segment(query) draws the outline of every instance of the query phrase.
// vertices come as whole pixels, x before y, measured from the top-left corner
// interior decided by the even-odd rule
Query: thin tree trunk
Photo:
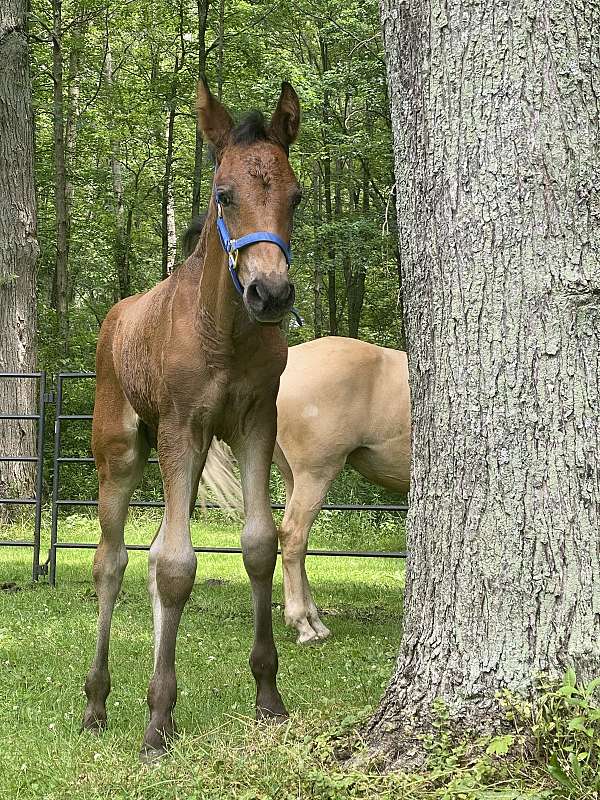
[[[64,112],[62,34],[62,0],[52,0],[53,22],[52,41],[53,63],[53,111],[55,186],[56,244],[56,251],[52,298],[54,307],[57,313],[60,339],[64,349],[68,350],[69,322],[69,311],[68,264],[70,240],[70,222],[68,210],[66,168],[65,164],[65,135]]]
[[[6,0],[0,7],[0,345],[0,372],[30,372],[35,370],[35,336],[36,332],[35,269],[38,252],[34,179],[33,119],[26,24],[27,0]],[[0,413],[35,414],[36,396],[34,380],[0,379]],[[35,427],[30,421],[0,421],[1,456],[34,455],[36,450]],[[34,484],[34,473],[31,463],[0,462],[0,496],[31,496]],[[0,503],[0,519],[7,519],[7,507]]]
[[[69,251],[70,246],[72,219],[72,213],[75,193],[73,179],[75,172],[75,164],[77,149],[78,124],[80,112],[80,60],[83,49],[85,33],[87,25],[82,11],[80,18],[75,26],[72,46],[69,56],[68,87],[68,104],[65,131],[65,167],[66,179],[65,190],[66,212],[69,228]],[[70,306],[75,288],[76,276],[71,264],[69,268],[68,293],[68,305]]]
[[[172,273],[176,259],[176,248],[175,205],[172,181],[173,153],[173,144],[176,98],[176,87],[175,79],[172,88],[166,125],[165,136],[167,148],[166,152],[165,169],[163,180],[162,197],[162,275],[163,279]]]
[[[217,96],[220,101],[222,98],[223,81],[224,79],[223,71],[224,49],[224,16],[225,0],[219,0],[219,16],[218,39],[217,66]]]
[[[337,319],[337,305],[335,260],[336,254],[332,239],[333,207],[331,185],[331,159],[329,153],[328,145],[330,114],[330,103],[329,90],[325,88],[322,109],[323,138],[326,154],[322,161],[323,173],[323,182],[325,205],[325,216],[328,228],[327,235],[327,250],[328,266],[327,270],[328,284],[327,288],[329,319],[329,334],[334,336],[338,334]],[[320,37],[319,40],[323,75],[329,70],[329,63],[328,44]]]
[[[314,255],[313,276],[314,310],[313,314],[314,328],[314,334],[315,338],[320,338],[323,334],[323,322],[322,299],[323,284],[322,263],[322,250],[320,246],[320,240],[319,229],[321,218],[320,181],[319,167],[316,159],[313,165],[312,182],[313,226],[313,251]]]
[[[131,294],[131,285],[129,265],[129,239],[127,233],[127,217],[124,200],[123,169],[120,157],[121,144],[115,129],[114,116],[111,112],[109,116],[111,130],[110,135],[111,157],[111,174],[114,200],[115,220],[115,227],[113,247],[116,276],[116,293],[115,300],[123,299]],[[110,43],[107,37],[104,71],[105,81],[112,95],[114,78],[112,64],[112,54]],[[107,27],[106,36],[110,34]]]
[[[328,282],[327,290],[329,317],[329,334],[334,336],[338,334],[337,321],[336,267],[335,261],[336,255],[335,248],[332,243],[332,231],[333,211],[331,189],[331,162],[329,156],[326,156],[323,161],[324,192],[326,220],[328,225],[327,240],[327,252],[328,266],[327,270]]]
[[[203,139],[201,131],[198,125],[196,125],[195,142],[195,153],[192,198],[192,217],[196,217],[200,214],[202,181],[203,153]],[[198,24],[198,80],[204,75],[206,70],[206,31],[210,0],[197,0]]]
[[[354,338],[359,338],[360,320],[364,303],[366,276],[366,261],[352,264],[349,270],[351,278],[348,290],[348,336]],[[368,219],[370,212],[370,197],[369,193],[370,183],[367,163],[366,161],[362,163],[362,213]]]
[[[384,0],[382,8],[395,144],[398,210],[413,412],[413,441],[404,635],[395,673],[371,725],[371,737],[401,748],[400,726],[425,715],[438,695],[465,721],[487,726],[498,714],[497,690],[532,693],[538,672],[558,675],[571,664],[583,681],[600,674],[600,266],[600,133],[596,82],[600,53],[600,2],[575,5],[565,0],[543,0],[533,5],[470,4],[449,0],[442,10],[433,0]]]

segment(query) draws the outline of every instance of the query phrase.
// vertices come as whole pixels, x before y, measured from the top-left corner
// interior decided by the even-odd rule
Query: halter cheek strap
[[[237,263],[240,250],[252,244],[260,242],[267,242],[277,245],[284,254],[288,268],[290,267],[292,256],[290,247],[282,238],[275,234],[267,231],[258,231],[247,234],[237,239],[231,237],[224,219],[222,206],[215,192],[214,198],[217,210],[217,219],[216,224],[222,246],[228,257],[228,268],[234,286],[239,295],[243,297],[244,289],[237,273]],[[294,307],[291,311],[299,326],[303,326],[303,321],[297,310]]]

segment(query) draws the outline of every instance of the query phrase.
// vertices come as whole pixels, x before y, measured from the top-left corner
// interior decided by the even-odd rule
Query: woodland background
[[[169,273],[181,257],[180,240],[191,218],[206,207],[212,184],[211,159],[196,127],[193,104],[197,77],[205,72],[212,88],[236,115],[256,107],[271,114],[283,79],[291,80],[300,96],[303,114],[301,135],[290,156],[305,194],[297,215],[293,240],[293,277],[305,327],[290,329],[290,344],[329,334],[351,335],[395,348],[401,344],[398,267],[393,190],[393,158],[384,61],[376,0],[333,2],[256,0],[134,0],[114,2],[87,0],[37,0],[30,18],[30,45],[36,137],[35,150],[39,237],[38,286],[39,364],[50,372],[65,368],[92,369],[98,327],[111,305],[122,297],[147,289]]]
[[[27,286],[8,271],[4,290],[7,300],[0,309],[0,331],[8,331],[9,349],[0,352],[0,370],[45,369],[50,377],[61,371],[93,370],[98,329],[110,307],[121,298],[148,289],[170,273],[182,258],[181,245],[188,223],[206,208],[212,187],[213,167],[208,149],[197,130],[194,103],[197,79],[205,73],[212,89],[237,117],[256,107],[271,116],[283,80],[291,80],[301,100],[302,130],[290,156],[305,197],[295,216],[292,274],[304,328],[289,322],[290,345],[328,334],[349,335],[394,348],[403,344],[391,121],[377,2],[299,0],[33,0],[27,19],[27,50],[23,51],[32,81],[38,258],[11,271],[36,273],[37,343]],[[0,465],[0,496],[28,496],[33,491],[33,469],[13,462]],[[36,411],[34,384],[7,381],[0,385],[0,408]],[[34,452],[34,425],[27,422],[4,424],[4,448],[9,455]],[[67,496],[96,497],[95,474],[67,464],[62,471],[62,484]],[[343,501],[376,500],[386,494],[348,474],[329,496]],[[69,382],[66,408],[72,413],[92,412],[94,383],[89,381]],[[89,427],[72,425],[62,433],[63,456],[89,455]],[[139,495],[153,497],[161,494],[157,472],[147,477]],[[6,168],[20,187],[18,160],[7,158]],[[15,329],[14,314],[23,315],[22,332]],[[19,141],[7,138],[9,148],[20,149]],[[12,296],[22,296],[22,306],[14,306]],[[28,366],[20,351],[31,351]],[[45,485],[49,487],[50,467],[47,463]]]

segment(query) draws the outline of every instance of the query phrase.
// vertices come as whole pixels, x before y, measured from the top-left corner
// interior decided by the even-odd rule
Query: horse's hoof
[[[256,708],[256,721],[260,723],[265,723],[271,725],[281,725],[286,723],[289,719],[289,714],[284,708],[283,711],[275,712],[269,709],[263,708]]]
[[[107,718],[105,717],[92,716],[88,717],[86,716],[83,720],[80,729],[80,733],[88,732],[94,735],[98,735],[104,731],[107,727]]]
[[[300,631],[296,641],[297,644],[302,645],[313,645],[322,643],[331,633],[330,631],[322,626],[327,633],[322,636],[310,625],[309,630],[304,629]]]
[[[315,620],[310,623],[314,630],[317,636],[320,641],[324,641],[332,635],[330,630],[319,620]]]
[[[146,745],[143,745],[140,751],[139,756],[140,763],[147,765],[156,764],[166,755],[168,751],[166,746],[158,747],[154,747]]]

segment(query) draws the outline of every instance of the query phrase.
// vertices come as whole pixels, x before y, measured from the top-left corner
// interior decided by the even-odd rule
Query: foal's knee
[[[166,607],[181,605],[186,602],[192,590],[195,578],[197,561],[196,555],[191,545],[189,548],[175,553],[162,551],[158,555],[156,559],[156,584],[161,602]]]
[[[127,551],[124,545],[114,548],[107,547],[101,542],[96,552],[92,571],[95,584],[98,589],[102,589],[105,585],[109,587],[121,582],[126,567],[128,562],[128,556]]]
[[[270,680],[278,673],[278,657],[276,649],[272,642],[255,642],[249,658],[249,664],[254,677],[259,683],[263,680]]]
[[[267,578],[272,576],[275,566],[277,554],[277,532],[271,516],[266,518],[247,521],[242,534],[241,541],[245,567],[250,576],[258,578]]]

